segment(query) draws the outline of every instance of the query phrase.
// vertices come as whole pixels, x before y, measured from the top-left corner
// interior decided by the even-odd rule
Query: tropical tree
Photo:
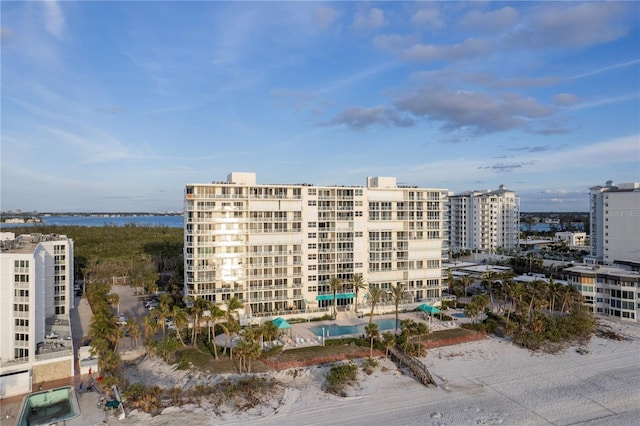
[[[205,311],[205,310],[209,309],[212,303],[203,298],[195,298],[189,296],[188,300],[190,300],[192,304],[191,308],[189,310],[193,320],[193,324],[191,340],[192,345],[196,346],[198,337],[200,332],[201,324],[202,317]]]
[[[385,356],[388,357],[390,347],[394,346],[396,343],[396,336],[392,333],[388,331],[382,333],[382,342],[385,348]]]
[[[275,340],[278,336],[279,330],[275,323],[271,321],[265,321],[261,326],[260,333],[266,341],[271,341]]]
[[[240,339],[236,347],[236,351],[239,362],[238,361],[239,372],[242,373],[244,367],[249,374],[251,371],[252,361],[259,358],[262,349],[258,341],[259,331],[251,327],[245,327],[240,334]]]
[[[379,329],[378,325],[372,322],[371,322],[366,326],[365,327],[365,333],[370,340],[370,358],[373,358],[373,350],[374,340],[378,337],[379,333]]]
[[[373,324],[373,320],[375,308],[376,305],[381,302],[384,296],[384,292],[380,287],[375,287],[370,284],[368,290],[368,296],[369,302],[371,306],[371,312],[369,321],[369,325]]]
[[[468,287],[472,284],[473,280],[473,278],[472,277],[468,275],[465,275],[460,278],[460,281],[463,287],[463,296],[466,297],[467,295],[467,291]]]
[[[137,346],[137,341],[140,335],[140,325],[138,321],[135,317],[129,317],[126,322],[125,329],[131,340],[132,346]]]
[[[357,315],[358,311],[359,291],[362,290],[366,290],[367,286],[366,282],[361,274],[356,274],[354,275],[353,275],[351,284],[355,293],[355,312]]]
[[[554,281],[553,277],[550,277],[548,285],[548,293],[549,301],[550,313],[553,317],[555,309],[555,303],[561,292],[564,285],[561,284]]]
[[[219,359],[218,358],[217,342],[215,336],[215,329],[217,321],[225,317],[225,312],[216,304],[211,304],[209,311],[209,322],[208,320],[209,329],[208,333],[209,341],[213,341],[214,355],[215,359]],[[211,338],[213,333],[213,339]]]
[[[185,345],[184,339],[181,334],[181,330],[188,325],[189,320],[187,311],[179,306],[178,305],[174,305],[171,312],[173,321],[175,328],[177,337],[184,347]]]
[[[399,305],[403,298],[405,293],[403,285],[399,283],[395,284],[397,285],[391,287],[391,296],[394,304],[395,310],[395,334],[398,335],[399,312]]]
[[[343,287],[343,283],[341,279],[335,276],[330,279],[329,283],[329,287],[333,294],[333,318],[335,319],[337,316],[337,294],[342,288]]]
[[[134,263],[132,263],[130,272],[131,280],[131,284],[135,289],[136,296],[139,289],[147,289],[151,283],[155,283],[158,278],[158,274],[155,266],[152,261],[148,256],[144,256],[141,260]]]
[[[238,310],[244,307],[241,301],[235,296],[227,300],[225,313],[226,323],[222,324],[223,330],[227,336],[228,340],[228,346],[230,359],[232,359],[233,352],[232,349],[232,342],[231,335],[240,331],[241,327],[240,328],[239,317],[237,319],[235,316]]]
[[[144,344],[147,349],[148,350],[151,345],[152,341],[151,342],[151,337],[157,333],[159,326],[157,321],[153,318],[151,314],[150,314],[143,317],[143,325],[144,339]]]

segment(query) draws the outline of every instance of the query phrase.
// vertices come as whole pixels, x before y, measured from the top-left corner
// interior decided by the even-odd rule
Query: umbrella
[[[106,402],[105,405],[108,408],[115,408],[119,406],[120,404],[121,403],[117,400],[113,399]]]
[[[278,328],[279,329],[290,329],[291,327],[291,325],[284,319],[280,317],[275,318],[277,319],[272,320],[272,321]]]
[[[435,307],[426,304],[422,304],[418,306],[417,305],[417,309],[428,313],[431,314],[439,313],[443,312],[439,309]]]

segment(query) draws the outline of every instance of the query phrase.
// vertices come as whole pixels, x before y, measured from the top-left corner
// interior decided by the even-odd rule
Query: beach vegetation
[[[345,388],[356,383],[358,368],[353,362],[346,363],[334,366],[328,371],[325,377],[325,390],[330,393],[343,397],[347,395]]]

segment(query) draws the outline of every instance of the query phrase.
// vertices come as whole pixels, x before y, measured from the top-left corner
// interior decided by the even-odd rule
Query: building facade
[[[310,184],[257,184],[255,173],[230,173],[226,181],[207,184],[187,184],[185,191],[185,296],[202,297],[216,303],[223,303],[236,295],[244,304],[246,316],[273,316],[312,310],[325,310],[333,304],[333,293],[328,284],[335,276],[346,284],[337,294],[337,304],[350,307],[363,302],[364,292],[360,292],[360,300],[356,301],[354,289],[348,285],[356,274],[362,275],[366,283],[387,290],[393,285],[402,284],[407,291],[407,297],[414,301],[440,298],[442,286],[442,261],[447,239],[446,190],[399,186],[394,177],[369,177],[365,187],[351,186],[317,186]]]
[[[504,185],[501,185],[498,190],[470,191],[462,194],[449,196],[449,224],[450,228],[449,237],[450,250],[455,253],[467,250],[479,253],[496,253],[500,251],[516,250],[519,246],[520,222],[520,200],[513,191],[505,189]]]
[[[640,310],[640,272],[597,265],[579,265],[564,269],[569,286],[574,286],[583,296],[585,305],[589,306],[594,313],[627,321],[637,321]]]
[[[640,265],[640,183],[625,183],[615,186],[612,181],[608,181],[605,186],[597,186],[590,188],[590,260],[594,263],[610,265],[617,261],[633,262]]]
[[[2,248],[0,255],[0,342],[0,390],[2,397],[29,392],[33,384],[73,376],[74,364],[69,313],[73,306],[73,241],[65,236],[55,235],[29,234],[16,237],[9,233],[3,233]]]

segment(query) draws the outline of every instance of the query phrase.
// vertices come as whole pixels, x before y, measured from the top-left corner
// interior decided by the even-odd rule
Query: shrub
[[[326,391],[341,396],[346,396],[345,387],[354,383],[357,377],[357,366],[353,362],[332,367],[326,375],[326,383],[325,387]]]

